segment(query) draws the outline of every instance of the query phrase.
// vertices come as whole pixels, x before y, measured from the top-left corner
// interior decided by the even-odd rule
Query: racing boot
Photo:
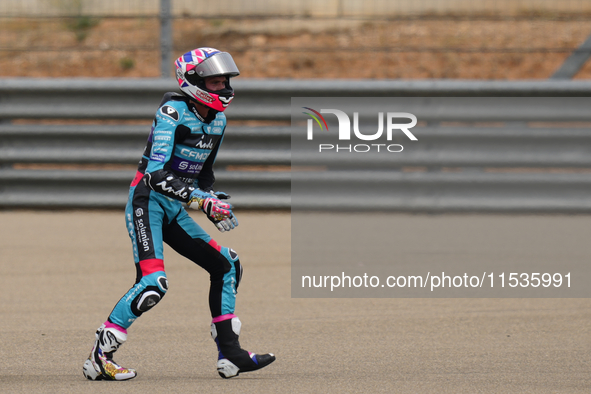
[[[113,361],[113,353],[126,341],[127,337],[126,333],[111,327],[106,327],[104,323],[96,332],[96,340],[89,357],[83,365],[83,373],[86,378],[90,380],[115,380],[119,381],[132,379],[137,376],[136,370],[132,369],[123,368]]]
[[[217,322],[212,323],[211,328],[211,335],[217,345],[219,354],[217,364],[217,369],[220,376],[225,379],[237,376],[242,372],[248,372],[260,369],[272,363],[276,359],[274,355],[270,353],[261,355],[252,353],[242,349],[239,342],[241,323],[237,316],[233,318]]]

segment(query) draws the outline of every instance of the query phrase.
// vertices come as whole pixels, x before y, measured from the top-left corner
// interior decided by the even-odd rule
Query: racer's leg
[[[140,183],[135,190],[126,208],[126,222],[130,238],[131,238],[136,269],[136,280],[134,285],[119,301],[109,316],[108,321],[126,329],[141,315],[156,305],[168,291],[168,282],[164,267],[162,229],[168,220],[169,213],[166,209],[166,205],[162,204],[161,198],[146,186]],[[179,203],[177,210],[181,207]]]
[[[126,210],[126,221],[132,243],[136,268],[136,283],[120,300],[116,305],[106,321],[96,332],[94,345],[90,355],[83,367],[84,376],[91,380],[126,380],[134,378],[137,374],[135,370],[123,368],[113,361],[113,353],[127,340],[127,329],[142,313],[147,311],[157,304],[166,293],[168,287],[168,283],[164,269],[162,248],[162,225],[166,220],[166,214],[162,206],[158,203],[157,198],[151,198],[152,193],[141,183],[137,188],[132,188]]]
[[[237,290],[242,276],[242,267],[237,253],[233,250],[219,245],[189,216],[187,212],[183,209],[175,219],[163,228],[163,240],[168,244],[178,253],[205,269],[210,275],[210,284],[209,302],[212,319],[223,315],[234,314]]]
[[[218,372],[224,379],[236,376],[241,372],[247,372],[261,369],[276,360],[274,354],[255,354],[242,349],[239,342],[241,323],[238,317],[234,315],[237,290],[242,276],[242,267],[237,254],[234,250],[218,245],[183,209],[175,219],[169,225],[164,227],[164,241],[179,253],[205,269],[210,275],[210,288],[209,301],[212,318],[211,331],[212,336],[218,348],[219,355],[217,365]]]

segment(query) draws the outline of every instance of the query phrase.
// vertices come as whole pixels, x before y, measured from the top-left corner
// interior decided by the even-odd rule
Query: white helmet
[[[234,96],[234,92],[229,82],[229,78],[239,75],[239,71],[230,54],[226,52],[222,52],[214,48],[209,48],[206,47],[193,50],[182,55],[175,61],[177,81],[182,92],[191,98],[196,100],[204,105],[217,111],[222,112],[228,107]],[[225,88],[221,90],[213,91],[206,88],[205,83],[205,77],[226,76]]]

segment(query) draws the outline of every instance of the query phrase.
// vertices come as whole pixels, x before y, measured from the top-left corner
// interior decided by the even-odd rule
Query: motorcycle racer
[[[242,349],[239,342],[241,322],[234,313],[236,296],[243,270],[237,253],[232,249],[221,246],[189,216],[185,207],[203,211],[220,232],[231,231],[239,224],[227,200],[229,195],[213,190],[215,180],[213,165],[224,136],[227,121],[224,112],[235,96],[229,79],[240,74],[230,54],[213,48],[198,48],[183,55],[176,60],[176,77],[182,94],[166,92],[156,113],[144,152],[131,185],[125,212],[127,228],[132,242],[136,273],[136,283],[117,303],[105,322],[96,330],[94,346],[83,367],[84,376],[91,380],[127,380],[138,376],[134,369],[124,368],[113,361],[113,354],[127,339],[127,331],[135,320],[155,306],[168,291],[168,281],[164,267],[163,242],[180,254],[206,270],[210,275],[209,305],[212,317],[211,334],[218,348],[217,370],[221,377],[228,378],[263,368],[275,360],[274,354],[255,354]]]

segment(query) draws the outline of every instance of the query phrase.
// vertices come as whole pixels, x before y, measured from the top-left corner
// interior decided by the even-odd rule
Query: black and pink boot
[[[211,326],[211,333],[212,337],[217,344],[219,355],[217,363],[217,368],[219,375],[223,378],[229,378],[237,376],[242,372],[248,372],[257,370],[265,367],[273,362],[276,358],[272,353],[260,355],[243,350],[240,346],[239,339],[241,324],[239,318],[233,315],[224,315],[225,320],[214,319]]]

